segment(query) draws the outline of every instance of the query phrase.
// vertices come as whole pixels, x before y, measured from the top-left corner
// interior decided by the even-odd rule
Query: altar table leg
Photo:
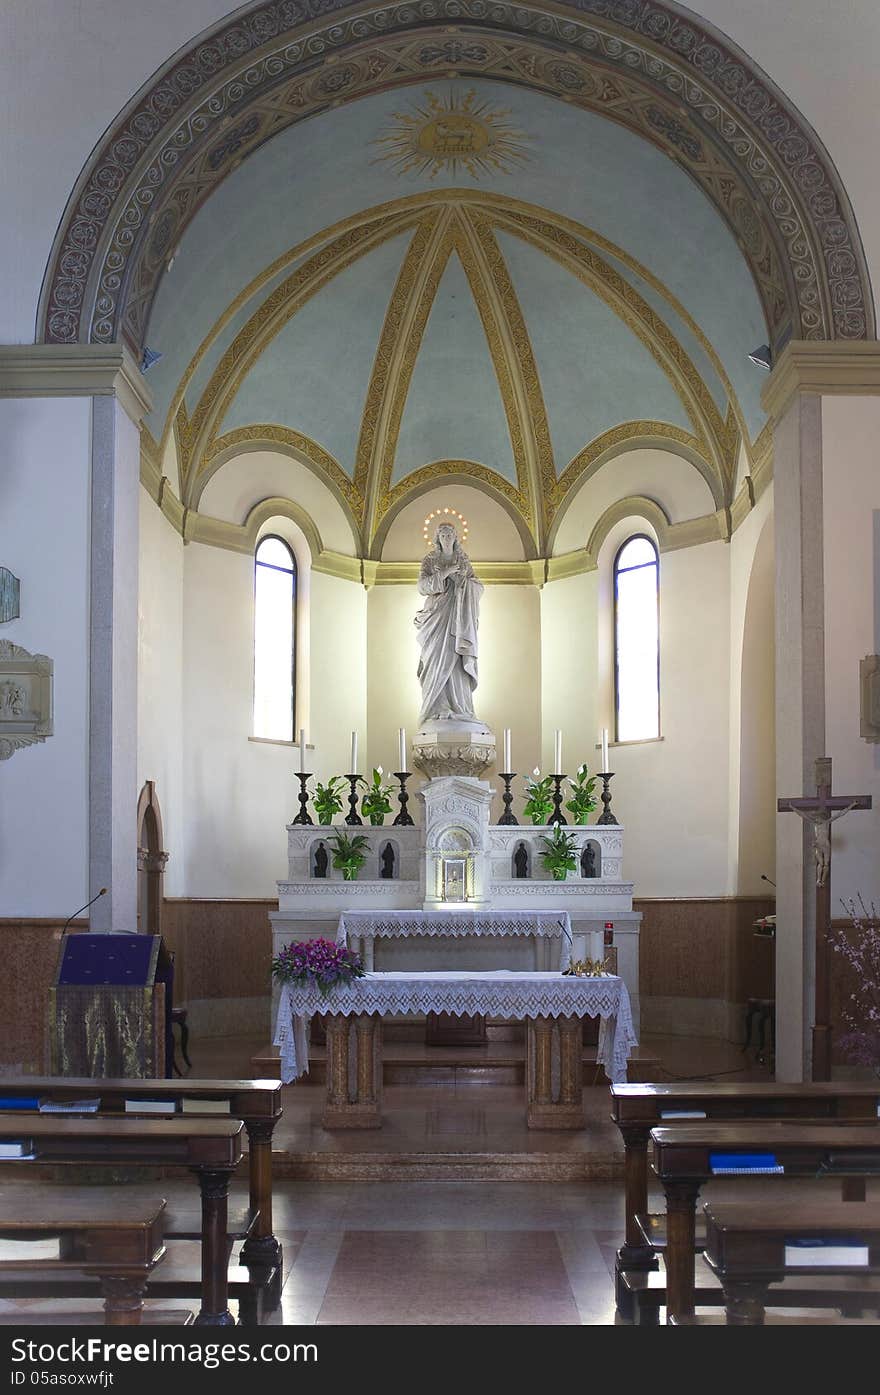
[[[544,1017],[527,1020],[528,1069],[527,1074],[527,1127],[538,1129],[581,1129],[585,1122],[582,1098],[581,1019],[574,1017],[560,1018],[558,1024],[559,1098],[553,1099],[554,1020]]]
[[[365,1014],[354,1020],[339,1014],[327,1016],[327,1093],[322,1124],[328,1129],[361,1128],[381,1128],[381,1114],[381,1021],[377,1016]],[[349,1046],[353,1023],[356,1036],[356,1048],[354,1072],[351,1080]]]

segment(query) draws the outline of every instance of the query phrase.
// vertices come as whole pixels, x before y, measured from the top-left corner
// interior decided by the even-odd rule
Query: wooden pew
[[[116,1193],[78,1194],[67,1189],[44,1187],[27,1190],[18,1187],[0,1189],[0,1240],[59,1240],[59,1257],[34,1258],[25,1256],[0,1258],[0,1292],[19,1296],[18,1287],[25,1276],[38,1276],[51,1288],[60,1282],[57,1293],[64,1293],[64,1280],[80,1274],[97,1278],[104,1301],[105,1322],[110,1325],[140,1324],[148,1279],[166,1254],[163,1238],[166,1212],[164,1199],[142,1200]],[[55,1323],[64,1323],[67,1315],[55,1314]]]
[[[870,1284],[870,1276],[880,1276],[880,1206],[869,1202],[819,1205],[786,1202],[778,1206],[749,1206],[739,1203],[707,1203],[704,1209],[706,1228],[705,1259],[722,1284],[727,1325],[763,1325],[768,1300],[778,1306],[808,1306],[796,1292],[770,1291],[770,1284],[779,1283],[789,1276],[816,1275],[818,1282],[840,1276],[854,1282],[848,1299],[880,1305],[880,1287]],[[806,1255],[801,1245],[792,1246],[799,1260],[796,1264],[790,1251],[792,1243],[818,1238],[831,1243],[857,1237],[868,1250],[866,1262],[858,1267],[830,1262],[828,1255]]]
[[[762,1122],[723,1123],[689,1121],[675,1127],[661,1127],[651,1130],[654,1170],[663,1186],[667,1206],[666,1299],[667,1319],[689,1316],[694,1312],[694,1264],[696,1203],[702,1184],[717,1174],[734,1179],[736,1174],[720,1174],[712,1167],[712,1154],[771,1154],[781,1168],[784,1179],[880,1175],[880,1130],[876,1123],[838,1124],[830,1122]]]
[[[683,1082],[666,1084],[632,1083],[611,1084],[612,1120],[618,1125],[624,1142],[624,1170],[626,1209],[625,1243],[617,1254],[616,1273],[617,1303],[623,1317],[633,1317],[632,1294],[621,1280],[624,1272],[656,1270],[656,1253],[643,1232],[648,1209],[647,1190],[649,1137],[652,1128],[677,1122],[667,1115],[677,1111],[699,1112],[708,1119],[732,1121],[748,1118],[859,1120],[877,1119],[880,1083],[826,1082],[799,1084],[779,1084],[772,1082],[715,1083],[707,1082]],[[864,1180],[848,1178],[842,1184],[846,1200],[864,1199]]]
[[[228,1117],[112,1117],[97,1115],[20,1114],[1,1111],[0,1116],[0,1140],[33,1139],[36,1161],[54,1164],[87,1164],[91,1166],[147,1165],[182,1166],[196,1173],[201,1195],[201,1308],[196,1321],[202,1325],[223,1325],[235,1323],[228,1307],[228,1276],[227,1201],[231,1175],[242,1159],[242,1122]],[[6,1158],[6,1162],[18,1168],[33,1166],[34,1162]],[[189,1292],[188,1287],[177,1287],[178,1292]]]
[[[252,1270],[258,1282],[270,1271],[280,1277],[283,1249],[273,1233],[271,1152],[273,1131],[282,1114],[280,1079],[167,1080],[163,1079],[101,1079],[58,1077],[17,1077],[0,1080],[0,1095],[8,1099],[34,1097],[59,1100],[100,1099],[100,1112],[130,1118],[135,1116],[125,1113],[125,1100],[141,1098],[181,1101],[186,1097],[229,1104],[227,1117],[242,1120],[247,1134],[249,1169],[249,1206],[246,1212],[229,1216],[231,1240],[244,1239],[240,1260]],[[188,1225],[188,1218],[172,1210],[166,1235],[173,1238],[200,1238],[200,1228]],[[198,1118],[197,1114],[168,1116]]]

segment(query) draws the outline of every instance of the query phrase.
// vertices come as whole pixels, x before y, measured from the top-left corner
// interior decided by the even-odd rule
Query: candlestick
[[[504,770],[510,771],[512,763],[511,756],[511,729],[504,729],[504,739],[503,743],[504,751]]]
[[[306,736],[305,729],[300,729],[300,773],[305,773],[306,757]]]
[[[618,820],[611,811],[611,803],[610,782],[613,777],[614,772],[604,772],[599,774],[603,782],[603,789],[601,794],[601,798],[603,806],[603,813],[597,820],[597,824],[618,824]]]
[[[511,813],[512,797],[510,788],[512,780],[516,774],[512,772],[500,772],[500,777],[504,782],[505,787],[503,795],[504,812],[499,820],[499,824],[508,825],[518,824],[518,819]],[[506,757],[505,764],[510,763]]]
[[[308,794],[307,783],[310,778],[310,773],[301,770],[297,775],[301,785],[299,796],[300,808],[300,812],[293,822],[298,825],[310,825],[314,822],[309,815],[307,807],[309,798]]]
[[[364,822],[359,815],[357,809],[357,785],[361,777],[357,774],[348,774],[346,777],[350,784],[349,807],[349,813],[344,820],[347,825],[360,825]],[[356,742],[356,738],[353,733],[353,742]]]
[[[352,731],[351,736],[351,754],[350,769],[356,772],[358,761],[358,736],[357,731]]]
[[[407,811],[408,796],[405,786],[411,772],[402,770],[395,773],[395,778],[400,782],[400,790],[398,796],[400,811],[393,821],[393,825],[404,826],[414,826],[414,821]]]
[[[556,729],[555,734],[555,743],[554,774],[560,774],[562,767],[562,735],[561,730]]]
[[[568,824],[562,810],[562,782],[565,776],[558,773],[553,775],[554,785],[554,805],[552,814],[550,819],[550,823]]]
[[[601,769],[604,771],[608,769],[609,760],[608,753],[608,729],[603,728],[601,732]]]
[[[401,727],[399,730],[399,766],[400,770],[405,771],[406,763],[406,737],[405,728]]]

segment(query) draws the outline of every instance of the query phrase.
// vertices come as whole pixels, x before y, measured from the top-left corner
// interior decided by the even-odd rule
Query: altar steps
[[[487,1084],[523,1086],[525,1081],[525,1044],[521,1041],[492,1041],[483,1046],[431,1046],[418,1042],[385,1040],[382,1045],[384,1085],[448,1085]],[[633,1082],[646,1082],[665,1078],[659,1057],[644,1048],[635,1047],[628,1062],[628,1079]],[[280,1060],[277,1048],[269,1046],[250,1058],[251,1075],[256,1078],[280,1078]],[[604,1069],[596,1062],[596,1047],[586,1045],[583,1051],[583,1085],[588,1086],[609,1084]],[[310,1083],[325,1083],[326,1054],[324,1046],[315,1044],[310,1049]]]

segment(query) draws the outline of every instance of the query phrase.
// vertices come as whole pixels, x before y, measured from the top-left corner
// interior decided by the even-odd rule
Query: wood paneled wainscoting
[[[643,913],[640,941],[641,1032],[707,1036],[742,1042],[746,998],[771,996],[774,941],[753,934],[753,921],[774,911],[776,903],[772,897],[743,897],[633,899],[633,909]]]
[[[0,918],[0,941],[2,945],[3,967],[0,977],[0,1069],[10,1074],[44,1074],[49,1068],[48,1032],[48,991],[54,980],[65,921],[60,919]],[[68,930],[88,930],[88,920],[78,919],[69,923]]]
[[[250,1036],[270,1039],[271,971],[272,944],[269,911],[277,909],[277,899],[226,900],[221,898],[164,898],[162,929],[168,947],[175,953],[175,1004],[187,1007],[189,1028],[195,1037]]]

